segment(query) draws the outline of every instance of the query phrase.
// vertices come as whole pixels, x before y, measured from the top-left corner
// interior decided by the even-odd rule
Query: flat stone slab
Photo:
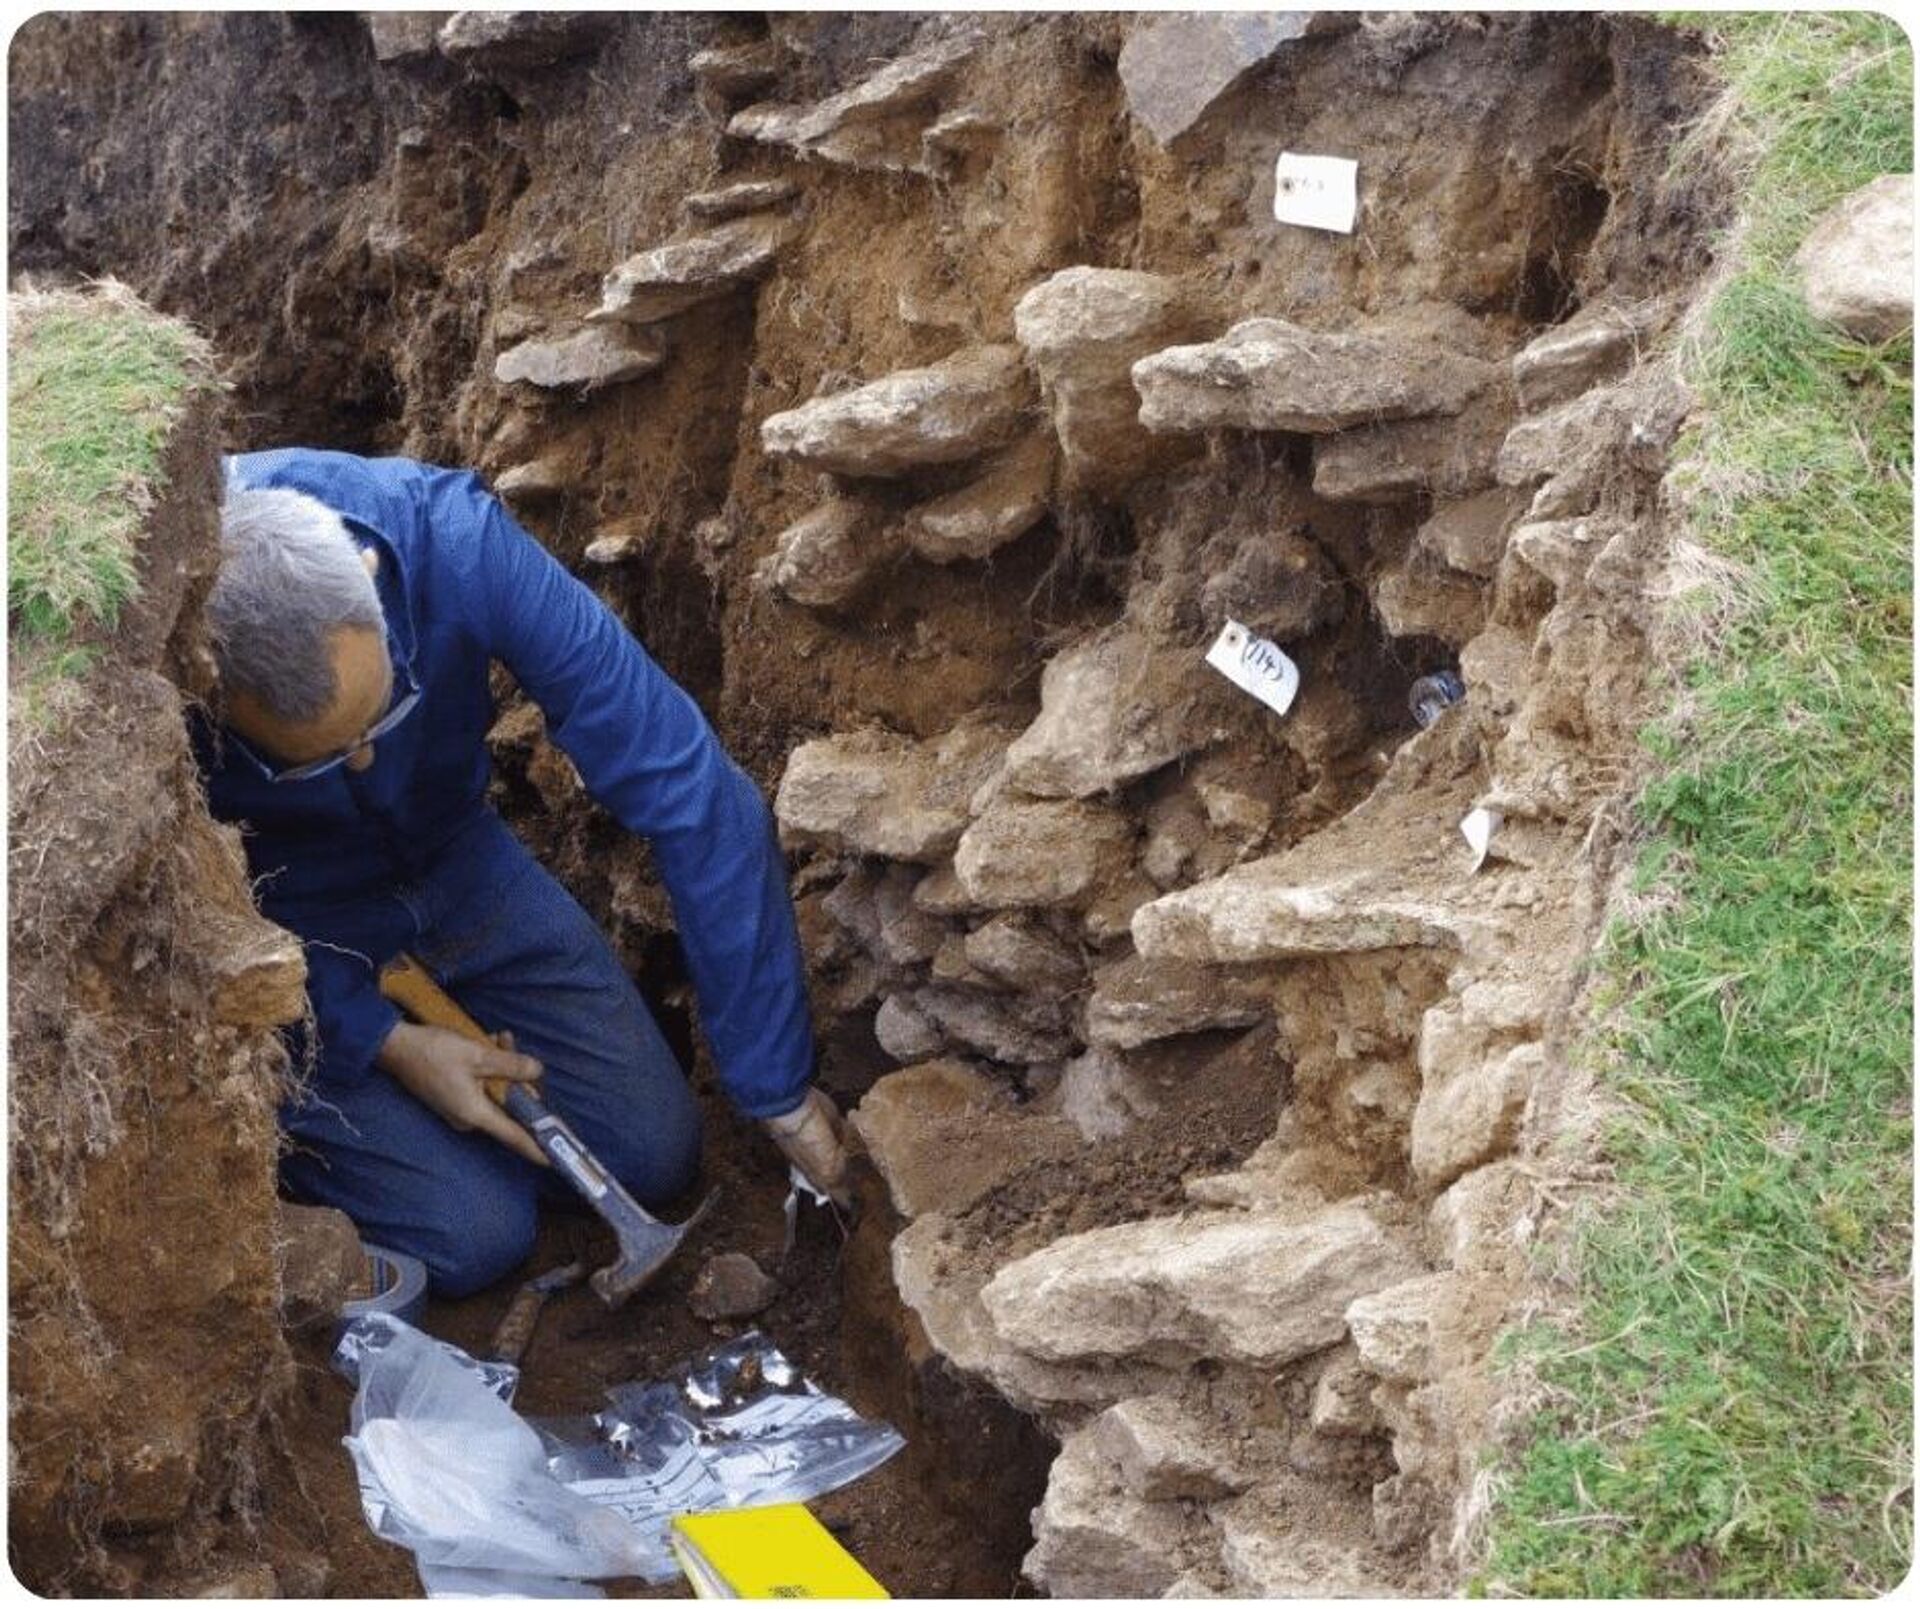
[[[1305,1217],[1212,1212],[1124,1224],[1068,1236],[999,1270],[980,1293],[995,1330],[1007,1346],[1048,1362],[1134,1358],[1175,1366],[1199,1357],[1223,1358],[1275,1368],[1344,1339],[1347,1308],[1354,1300],[1421,1271],[1413,1236],[1351,1201]]]
[[[982,559],[1024,534],[1048,514],[1056,456],[1054,442],[1040,433],[1016,445],[992,463],[978,480],[914,509],[906,522],[906,540],[916,554],[939,564]]]
[[[810,106],[759,105],[745,108],[729,120],[726,133],[735,138],[782,146],[798,153],[843,166],[880,171],[919,171],[924,161],[921,133],[936,119],[939,98],[982,44],[979,32],[964,29],[891,62],[859,84]]]
[[[760,432],[763,451],[809,468],[857,477],[894,477],[930,466],[965,462],[1009,442],[1022,426],[1032,401],[1031,385],[1017,346],[989,346],[966,349],[932,366],[898,371],[852,389],[810,401],[766,418]]]
[[[587,391],[637,378],[659,369],[665,358],[660,348],[630,340],[623,332],[602,327],[591,327],[559,339],[526,341],[497,356],[494,377],[502,384],[522,383],[546,389],[576,389]]]
[[[1152,432],[1191,432],[1226,429],[1327,434],[1357,425],[1456,413],[1498,377],[1497,366],[1437,344],[1408,339],[1399,325],[1391,336],[1363,329],[1347,332],[1314,330],[1276,317],[1241,321],[1217,341],[1169,348],[1134,363],[1132,377],[1141,398],[1140,422]]]
[[[647,324],[669,318],[710,300],[737,292],[769,273],[788,237],[782,223],[761,219],[747,219],[691,239],[669,243],[631,257],[607,274],[602,285],[602,304],[590,317],[593,321]]]
[[[794,181],[785,178],[742,182],[710,190],[687,195],[681,203],[683,211],[690,217],[708,222],[726,221],[749,214],[788,206],[800,195],[800,188]]]
[[[773,806],[784,837],[794,841],[894,859],[932,863],[944,857],[959,841],[968,824],[968,802],[973,791],[999,763],[1007,735],[996,728],[967,725],[925,745],[902,735],[875,730],[841,734],[800,744],[790,754]]]

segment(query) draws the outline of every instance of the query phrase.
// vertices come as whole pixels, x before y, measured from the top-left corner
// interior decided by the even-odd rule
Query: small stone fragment
[[[887,997],[876,1012],[874,1023],[875,1037],[884,1052],[899,1064],[910,1065],[939,1055],[947,1046],[946,1036],[937,1025],[914,1005],[910,996],[896,993]]]
[[[1315,1386],[1310,1411],[1310,1423],[1317,1434],[1339,1438],[1353,1438],[1377,1434],[1384,1426],[1371,1396],[1377,1379],[1363,1367],[1356,1352],[1344,1347],[1324,1369]]]
[[[200,1599],[232,1599],[265,1600],[280,1597],[280,1584],[273,1567],[263,1564],[243,1568],[188,1595]]]
[[[1228,534],[1209,542],[1200,559],[1208,575],[1200,590],[1200,610],[1207,630],[1215,634],[1231,619],[1284,646],[1336,622],[1344,611],[1347,593],[1343,580],[1317,545],[1295,530],[1255,532],[1235,540]]]
[[[1132,377],[1141,398],[1140,422],[1151,431],[1186,432],[1225,429],[1327,433],[1357,425],[1457,413],[1496,379],[1494,365],[1429,341],[1408,339],[1397,324],[1390,335],[1364,329],[1350,332],[1318,331],[1277,318],[1254,318],[1235,325],[1221,339],[1197,345],[1171,347],[1134,363]]]
[[[1793,261],[1803,277],[1807,304],[1816,318],[1835,324],[1859,341],[1882,342],[1912,328],[1914,317],[1914,182],[1912,174],[1888,174],[1871,182],[1837,204],[1814,225]]]
[[[303,945],[292,933],[250,912],[231,915],[210,910],[200,917],[196,938],[209,976],[209,993],[216,1022],[255,1029],[297,1022],[306,1014],[307,967]]]
[[[893,477],[927,466],[964,462],[1008,442],[1021,427],[1031,399],[1030,382],[1016,346],[991,346],[966,349],[930,367],[898,371],[856,388],[811,401],[769,417],[761,424],[761,447],[772,456],[790,459],[810,468],[853,476]]]
[[[761,1313],[775,1301],[781,1292],[779,1284],[764,1272],[753,1258],[743,1253],[727,1252],[709,1257],[700,1270],[688,1295],[688,1306],[695,1316],[711,1321],[745,1318]]]
[[[1096,1446],[1115,1464],[1124,1490],[1148,1500],[1190,1499],[1204,1501],[1245,1489],[1250,1482],[1218,1443],[1219,1430],[1172,1398],[1130,1398],[1114,1405],[1091,1422],[1088,1431]]]
[[[994,461],[977,481],[913,509],[906,523],[906,541],[917,555],[937,563],[982,559],[1025,533],[1048,513],[1056,450],[1050,437],[1041,435],[1029,438]]]
[[[556,455],[550,455],[514,466],[497,477],[494,487],[498,494],[509,499],[539,500],[556,496],[566,491],[572,484],[572,479],[564,459]]]
[[[278,1202],[275,1206],[274,1248],[279,1280],[279,1309],[283,1325],[297,1333],[323,1330],[338,1320],[346,1302],[373,1295],[367,1261],[356,1227],[344,1212],[329,1208]]]
[[[1059,1083],[1060,1112],[1087,1141],[1096,1142],[1117,1137],[1158,1110],[1158,1103],[1144,1081],[1115,1050],[1095,1048],[1065,1063]]]
[[[1007,751],[1006,783],[1037,796],[1082,798],[1107,791],[1180,758],[1208,735],[1191,718],[1196,697],[1189,659],[1164,652],[1144,633],[1124,624],[1066,649],[1049,661],[1042,675],[1040,713]]]
[[[708,234],[660,246],[627,259],[604,277],[601,306],[589,317],[594,321],[646,324],[669,318],[704,302],[742,290],[770,272],[789,236],[786,221],[749,218],[722,226]]]
[[[838,735],[798,745],[791,753],[775,799],[775,813],[784,835],[792,842],[925,863],[937,861],[958,843],[968,824],[967,800],[1003,755],[1006,734],[998,728],[969,723],[928,744],[875,729]],[[922,910],[939,910],[927,901],[925,883],[915,890],[914,901]]]
[[[713,190],[688,194],[680,204],[687,216],[708,222],[726,221],[749,214],[786,206],[799,196],[799,186],[788,178],[739,182]]]
[[[497,356],[494,372],[496,381],[503,384],[524,383],[547,389],[576,388],[586,391],[642,376],[660,367],[665,355],[656,347],[631,344],[620,332],[602,327],[589,327],[563,339],[526,341]]]
[[[624,562],[639,555],[645,541],[644,533],[633,531],[614,531],[598,535],[589,542],[583,553],[583,558],[587,563],[599,566],[608,566]]]
[[[809,608],[832,608],[849,602],[903,550],[898,526],[870,504],[851,498],[833,498],[789,526],[776,537],[774,549],[755,569],[754,580],[762,587]]]
[[[955,849],[954,871],[966,894],[985,908],[1071,905],[1082,900],[1124,868],[1133,833],[1132,822],[1118,810],[1079,801],[1031,801],[1002,796],[964,830]]]
[[[1195,295],[1175,279],[1131,270],[1076,267],[1063,270],[1029,289],[1014,308],[1015,332],[1040,380],[1063,455],[1064,482],[1073,489],[1114,493],[1146,472],[1166,467],[1192,451],[1192,445],[1153,434],[1139,422],[1140,402],[1131,377],[1133,363],[1172,344],[1198,337],[1204,326]]]
[[[1553,583],[1557,593],[1564,597],[1585,579],[1597,558],[1607,546],[1629,526],[1626,521],[1599,516],[1584,516],[1571,519],[1527,522],[1515,527],[1510,540],[1511,551],[1523,562]]]
[[[1195,126],[1209,109],[1253,71],[1287,44],[1354,26],[1357,19],[1330,12],[1221,12],[1140,17],[1130,32],[1120,54],[1118,67],[1130,114],[1164,146]]]

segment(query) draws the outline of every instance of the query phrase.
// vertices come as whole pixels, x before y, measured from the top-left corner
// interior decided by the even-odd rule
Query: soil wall
[[[184,732],[182,698],[206,692],[210,670],[200,609],[217,560],[219,392],[203,379],[174,426],[139,545],[140,594],[98,650],[96,666],[36,716],[15,703],[9,743],[9,1545],[15,1575],[35,1591],[171,1592],[249,1540],[261,1520],[255,1487],[264,1416],[292,1365],[278,1325],[273,1213],[274,1107],[287,1067],[274,1029],[305,1010],[300,948],[255,913],[236,834],[208,818]]]
[[[1658,356],[1705,259],[1711,205],[1666,178],[1673,139],[1703,94],[1685,39],[1632,18],[1318,15],[1293,38],[1226,38],[1193,19],[1088,16],[365,17],[38,17],[14,41],[12,242],[17,269],[119,273],[206,328],[237,365],[240,445],[300,439],[476,465],[690,689],[778,805],[811,959],[825,1083],[851,1104],[898,1216],[880,1228],[917,1357],[992,1387],[1062,1438],[1026,1573],[1054,1593],[1414,1591],[1448,1578],[1471,1543],[1473,1452],[1493,1423],[1485,1354],[1520,1290],[1535,1186],[1579,1099],[1560,1057],[1605,882],[1608,808],[1633,764],[1648,593],[1663,550],[1658,478],[1685,409]],[[532,711],[503,683],[498,786],[509,815],[667,993],[672,926],[643,856],[597,815]],[[1283,148],[1357,159],[1361,208],[1351,235],[1274,224],[1275,155]],[[1300,700],[1280,718],[1200,663],[1230,618],[1280,642],[1301,670]],[[1457,668],[1467,699],[1422,733],[1408,710],[1414,682]],[[1500,814],[1495,856],[1475,871],[1458,824],[1476,806]]]

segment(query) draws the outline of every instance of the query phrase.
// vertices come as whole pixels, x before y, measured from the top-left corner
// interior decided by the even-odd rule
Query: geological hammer
[[[500,1079],[486,1081],[486,1094],[530,1133],[545,1155],[614,1230],[620,1249],[616,1261],[591,1275],[590,1285],[608,1308],[617,1308],[655,1275],[717,1200],[718,1190],[711,1191],[686,1221],[676,1226],[663,1223],[642,1208],[594,1156],[570,1125],[547,1106],[534,1086]],[[434,980],[413,957],[403,954],[388,964],[380,974],[380,991],[416,1021],[428,1026],[451,1030],[482,1044],[496,1043]]]

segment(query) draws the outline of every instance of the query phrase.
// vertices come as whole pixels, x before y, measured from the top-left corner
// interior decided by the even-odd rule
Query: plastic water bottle
[[[1444,670],[1421,677],[1413,682],[1409,690],[1408,701],[1412,717],[1422,729],[1431,727],[1444,711],[1464,698],[1466,688],[1456,672]]]

